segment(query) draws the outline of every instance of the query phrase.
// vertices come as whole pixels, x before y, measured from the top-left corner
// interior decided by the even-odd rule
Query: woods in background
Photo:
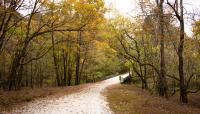
[[[116,52],[108,44],[102,33],[105,26],[106,20],[104,17],[105,9],[103,0],[94,1],[92,0],[63,0],[59,1],[45,0],[4,0],[0,2],[0,52],[0,88],[4,90],[15,90],[24,87],[32,87],[30,88],[46,86],[65,86],[76,85],[87,82],[93,82],[99,79],[103,76],[109,75],[120,71],[122,62],[116,56]]]
[[[114,42],[118,42],[114,46],[118,53],[127,60],[127,64],[131,68],[133,80],[137,81],[138,79],[141,83],[141,87],[150,91],[158,93],[159,95],[167,98],[173,95],[178,91],[180,95],[180,101],[184,103],[188,103],[188,94],[193,93],[197,93],[200,89],[199,55],[199,26],[198,21],[193,21],[194,35],[189,37],[185,31],[185,18],[184,7],[183,0],[179,0],[169,1],[165,0],[147,1],[140,0],[138,1],[142,14],[135,17],[127,18],[119,15],[116,19],[111,19],[111,24],[113,28],[113,33],[115,33],[115,38]],[[191,17],[195,17],[194,13]]]

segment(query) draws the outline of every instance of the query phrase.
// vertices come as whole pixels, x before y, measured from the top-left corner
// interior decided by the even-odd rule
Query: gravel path
[[[110,114],[112,113],[110,109],[107,105],[107,103],[104,96],[101,94],[105,88],[111,85],[119,83],[119,76],[112,78],[104,81],[92,84],[87,87],[80,92],[64,96],[57,99],[41,100],[37,100],[33,102],[28,104],[28,105],[16,110],[11,113],[14,114]]]

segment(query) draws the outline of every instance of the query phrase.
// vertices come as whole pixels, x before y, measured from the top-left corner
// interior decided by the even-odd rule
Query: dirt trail
[[[112,78],[104,81],[92,84],[84,89],[80,92],[64,96],[57,99],[49,100],[37,100],[33,102],[28,104],[28,105],[16,110],[11,113],[14,114],[110,114],[112,113],[110,109],[107,105],[107,103],[104,97],[101,93],[105,88],[111,85],[119,83],[119,76]]]

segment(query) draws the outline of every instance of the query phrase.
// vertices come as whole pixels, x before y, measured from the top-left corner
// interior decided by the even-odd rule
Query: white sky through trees
[[[140,0],[105,0],[105,4],[107,8],[113,9],[117,10],[118,14],[119,12],[120,14],[128,17],[129,16],[137,16],[141,11],[139,6],[138,5],[138,1]],[[193,19],[199,19],[200,15],[200,0],[183,0],[184,2],[185,19],[185,25],[186,33],[190,36],[192,36],[192,25]],[[112,18],[114,17],[114,13],[112,12],[111,12],[104,15],[108,18]],[[192,14],[196,14],[195,18],[193,18]],[[171,1],[172,1],[172,4],[174,0],[168,0]],[[150,0],[154,2],[156,0]],[[167,6],[166,4],[163,5]]]
[[[127,17],[134,17],[141,14],[140,6],[138,5],[140,0],[105,0],[105,4],[108,9],[112,9],[112,11],[109,11],[105,14],[106,18],[114,18],[115,12],[116,11],[122,15],[126,16]],[[186,33],[190,36],[192,36],[192,25],[193,19],[200,19],[200,0],[183,0],[184,2],[184,12],[186,13],[185,18],[185,25]],[[31,9],[27,10],[21,10],[20,13],[24,15],[29,14],[27,13],[31,11]],[[26,5],[31,4],[33,5],[33,2],[36,0],[25,0]],[[195,18],[193,18],[192,14],[196,14]],[[61,1],[59,0],[53,0],[56,2]],[[154,3],[155,3],[155,0],[150,0]],[[174,0],[168,0],[171,1],[173,3]],[[165,8],[167,5],[165,2]],[[166,0],[164,1],[166,2]]]

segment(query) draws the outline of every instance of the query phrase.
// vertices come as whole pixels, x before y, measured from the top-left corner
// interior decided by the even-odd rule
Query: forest
[[[21,90],[25,88],[32,89],[46,87],[60,87],[77,85],[87,83],[96,82],[110,75],[119,74],[131,72],[132,83],[137,84],[142,88],[163,97],[168,98],[178,93],[180,97],[180,102],[184,103],[188,103],[189,99],[188,95],[198,93],[200,89],[200,16],[200,11],[188,12],[184,5],[184,0],[135,0],[138,4],[140,14],[128,17],[121,14],[114,9],[106,8],[104,0],[1,0],[0,5],[0,91],[8,91]],[[186,23],[189,19],[192,24],[191,33],[186,32]],[[110,18],[105,16],[108,12],[114,12]]]
[[[23,87],[32,87],[30,88],[46,86],[64,86],[77,85],[81,83],[93,82],[104,76],[112,74],[121,70],[123,66],[121,61],[116,56],[116,51],[110,47],[105,34],[106,30],[103,29],[107,20],[104,17],[105,10],[103,1],[81,1],[73,0],[56,2],[52,1],[44,0],[29,1],[29,4],[22,0],[13,0],[9,1],[5,0],[1,4],[1,28],[1,38],[0,49],[1,47],[0,55],[1,53],[0,61],[1,65],[0,74],[0,87],[5,90],[10,90],[19,89]]]

